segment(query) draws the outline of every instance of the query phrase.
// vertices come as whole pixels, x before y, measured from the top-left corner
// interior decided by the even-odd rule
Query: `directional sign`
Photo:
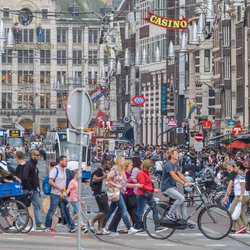
[[[203,135],[201,133],[197,133],[196,135],[195,133],[194,139],[198,142],[202,142],[203,140]]]
[[[184,132],[184,129],[180,127],[178,128],[176,128],[176,133],[180,134]]]
[[[201,152],[203,149],[203,142],[195,142],[194,147],[196,152]]]

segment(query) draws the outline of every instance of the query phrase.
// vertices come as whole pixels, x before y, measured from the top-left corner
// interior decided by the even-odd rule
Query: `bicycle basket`
[[[23,195],[22,184],[18,182],[14,182],[12,183],[4,183],[0,184],[0,197],[5,197],[18,196]]]

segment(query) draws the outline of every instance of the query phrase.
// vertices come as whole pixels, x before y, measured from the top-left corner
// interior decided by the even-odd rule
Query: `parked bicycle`
[[[175,218],[180,218],[175,221],[170,221],[166,216],[171,206],[171,202],[164,202],[162,201],[156,202],[156,204],[149,207],[145,212],[143,216],[143,223],[145,231],[151,238],[155,239],[159,239],[163,240],[168,238],[174,233],[176,229],[185,230],[189,225],[188,220],[201,208],[202,208],[199,212],[197,220],[198,227],[202,234],[209,239],[218,240],[222,239],[228,235],[232,226],[232,219],[230,214],[227,210],[222,207],[215,204],[209,203],[202,193],[198,183],[196,181],[195,186],[198,195],[194,195],[194,202],[198,205],[192,213],[188,217],[186,220],[182,219],[177,214]]]

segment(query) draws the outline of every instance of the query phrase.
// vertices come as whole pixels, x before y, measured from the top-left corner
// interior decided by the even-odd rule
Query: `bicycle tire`
[[[26,226],[21,232],[24,233],[29,233],[33,227],[33,220],[29,215],[29,218],[28,222]]]
[[[158,224],[160,220],[165,217],[169,207],[169,204],[165,202],[158,202],[154,205],[149,207],[145,212],[143,216],[143,224],[145,232],[152,238],[155,239],[159,240],[163,240],[168,238],[174,233],[175,229],[176,228],[172,228],[161,226],[160,225],[161,230],[156,230],[156,225],[154,219],[152,218],[153,216],[153,211],[157,212],[159,221],[158,220]],[[164,236],[163,234],[164,232]]]
[[[230,213],[225,209],[217,205],[212,204],[214,205],[209,205],[203,208],[200,212],[198,216],[198,227],[202,234],[209,239],[216,240],[220,240],[226,237],[229,233],[231,229],[232,225],[232,219]]]
[[[1,230],[5,232],[6,233],[18,233],[22,231],[26,226],[28,222],[29,218],[28,210],[26,206],[20,201],[13,199],[9,199],[11,200],[4,201],[0,206],[0,211],[1,217],[0,226]]]

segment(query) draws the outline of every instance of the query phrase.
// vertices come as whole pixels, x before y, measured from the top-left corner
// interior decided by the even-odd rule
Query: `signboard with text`
[[[21,130],[17,130],[11,129],[9,131],[9,137],[21,137]]]
[[[161,114],[162,116],[166,116],[167,114],[167,83],[166,85],[165,83],[161,85]]]

